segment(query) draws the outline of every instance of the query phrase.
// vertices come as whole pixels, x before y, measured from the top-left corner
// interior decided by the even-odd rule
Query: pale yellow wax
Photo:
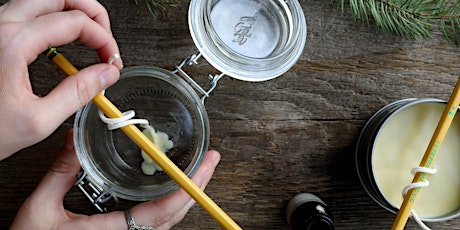
[[[413,176],[411,169],[419,165],[445,107],[443,103],[430,102],[413,105],[401,111],[388,120],[384,127],[379,132],[373,151],[372,166],[375,179],[380,190],[392,205],[399,208],[403,200],[402,191],[405,186],[411,183]],[[435,160],[433,168],[437,168],[438,172],[427,177],[431,186],[422,188],[414,205],[414,209],[421,218],[435,218],[451,213],[460,207],[460,117],[456,115]]]
[[[160,149],[162,153],[165,153],[173,147],[173,143],[170,139],[169,141],[169,136],[165,133],[160,131],[156,131],[152,126],[149,125],[144,127],[144,131],[143,132],[146,136],[150,140]],[[156,171],[163,171],[163,169],[152,160],[147,153],[144,152],[144,150],[141,150],[141,155],[144,161],[142,162],[141,167],[141,171],[146,175],[154,175]]]

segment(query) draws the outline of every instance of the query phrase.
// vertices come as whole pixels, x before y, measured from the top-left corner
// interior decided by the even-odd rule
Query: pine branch
[[[458,1],[457,1],[449,7],[446,11],[446,13],[444,17],[440,19],[441,26],[444,36],[451,38],[456,45],[459,45],[460,41],[459,37],[460,31],[460,17],[457,16],[460,15],[460,2]]]
[[[347,0],[349,1],[342,0],[338,1],[343,12],[348,5],[354,19],[362,21],[370,25],[371,19],[382,32],[389,33],[394,33],[402,37],[415,38],[432,38],[432,32],[433,22],[438,22],[444,35],[448,41],[458,45],[460,42],[459,36],[460,32],[460,1],[454,0]]]
[[[168,7],[175,7],[179,5],[180,1],[181,0],[144,0],[149,10],[152,15],[156,15],[157,10],[161,11],[159,12],[164,12],[164,10]],[[136,4],[138,4],[138,0],[134,0]]]

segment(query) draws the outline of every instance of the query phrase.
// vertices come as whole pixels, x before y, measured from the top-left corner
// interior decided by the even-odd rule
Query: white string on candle
[[[135,112],[132,110],[128,110],[130,111],[123,112],[123,116],[119,118],[108,118],[100,109],[98,112],[100,118],[103,122],[107,124],[108,129],[111,130],[117,129],[122,127],[134,124],[134,125],[137,124],[141,126],[141,127],[145,127],[149,125],[149,121],[145,119],[133,119],[135,116]],[[117,53],[109,57],[108,64],[113,64],[114,60],[121,59],[121,56]],[[103,93],[101,94],[105,94],[105,90],[101,92]]]
[[[426,187],[430,185],[430,181],[426,180],[422,182],[415,182],[408,185],[403,188],[402,194],[403,198],[407,193],[409,190],[421,187]],[[411,171],[412,174],[421,173],[433,174],[437,173],[437,169],[433,168],[429,168],[423,167],[417,166],[419,167],[414,167]],[[424,230],[430,230],[430,228],[426,226],[420,218],[416,213],[414,209],[411,209],[411,214],[415,222]]]

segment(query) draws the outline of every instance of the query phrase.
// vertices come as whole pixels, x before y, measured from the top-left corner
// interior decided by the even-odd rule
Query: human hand
[[[128,229],[126,218],[124,212],[118,211],[102,214],[97,214],[90,216],[72,213],[64,208],[63,203],[64,196],[76,181],[76,174],[80,171],[80,166],[74,149],[72,132],[69,132],[64,146],[60,154],[51,168],[40,183],[36,189],[28,198],[18,212],[10,230],[19,229],[61,229],[108,229],[113,230],[120,229],[124,230]],[[130,211],[137,225],[153,226],[155,230],[169,229],[174,225],[181,221],[185,215],[195,202],[184,190],[180,189],[174,193],[161,199],[147,202],[134,206]],[[191,179],[202,189],[207,185],[220,159],[220,154],[216,151],[210,149],[207,153],[200,167]]]
[[[33,93],[31,84],[29,79],[28,66],[40,54],[50,46],[60,46],[76,40],[80,40],[97,51],[102,63],[106,63],[112,55],[119,53],[119,48],[111,33],[108,15],[104,7],[95,0],[58,0],[54,1],[24,0],[11,0],[0,7],[0,115],[1,119],[0,140],[0,160],[9,156],[15,152],[38,142],[50,135],[57,127],[77,110],[91,100],[96,94],[117,81],[122,64],[121,60],[116,60],[113,65],[105,64],[98,64],[82,69],[79,73],[67,78],[45,97],[39,97]]]

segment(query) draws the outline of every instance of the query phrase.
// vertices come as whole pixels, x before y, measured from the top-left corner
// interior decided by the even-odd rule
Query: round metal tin
[[[362,185],[368,194],[377,204],[391,212],[396,214],[399,209],[394,205],[383,191],[376,177],[375,172],[376,165],[375,164],[376,144],[379,137],[388,124],[396,115],[421,104],[446,104],[446,101],[428,98],[422,99],[411,98],[393,102],[383,107],[370,118],[365,125],[358,139],[355,155],[355,160],[357,172]],[[442,214],[444,215],[433,217],[425,217],[419,214],[421,220],[429,222],[434,222],[445,221],[460,216],[460,204],[458,204],[458,209]],[[412,122],[422,120],[423,115],[422,115],[413,118]],[[390,186],[397,186],[396,177]],[[418,166],[419,161],[417,162],[412,162],[414,167]],[[419,146],[428,145],[428,143],[418,143]],[[393,141],[397,141],[400,137],[395,136]],[[411,183],[411,179],[408,180],[406,185]],[[405,129],[405,127],[401,127],[401,131]],[[405,156],[401,156],[401,160],[403,160]],[[410,169],[406,171],[410,175]]]

